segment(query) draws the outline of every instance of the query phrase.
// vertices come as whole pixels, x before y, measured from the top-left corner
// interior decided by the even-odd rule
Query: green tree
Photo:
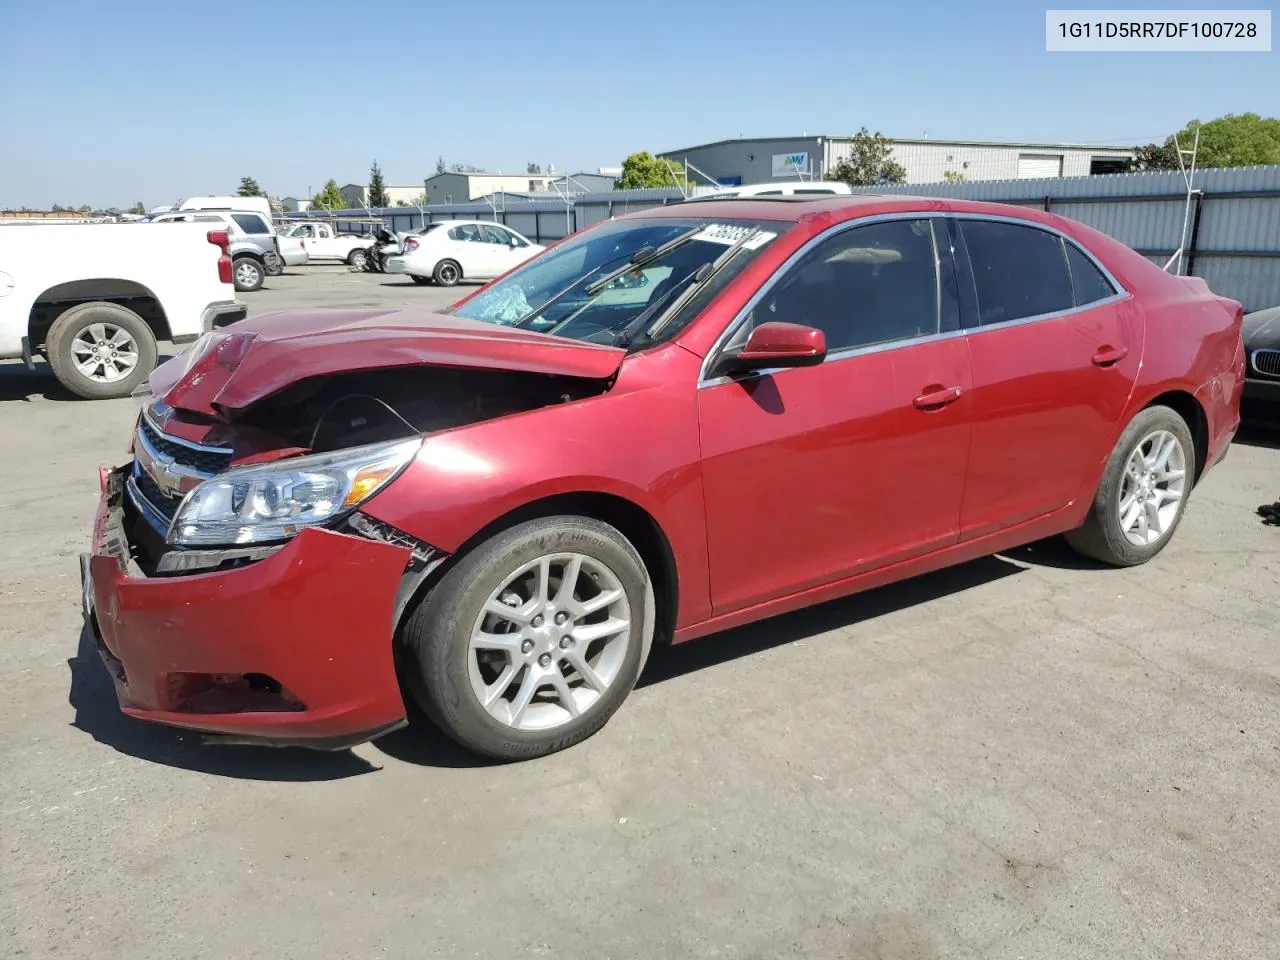
[[[862,127],[852,138],[849,155],[838,162],[828,175],[832,179],[843,181],[853,186],[885,185],[906,183],[906,174],[904,167],[892,159],[892,143],[879,132],[869,133],[866,127]]]
[[[1135,156],[1130,162],[1129,167],[1131,171],[1144,171],[1175,170],[1179,167],[1176,149],[1171,138],[1164,144],[1151,143],[1135,147]]]
[[[965,182],[967,178],[963,173],[951,170],[948,170],[943,172],[943,181],[949,183],[958,183]]]
[[[129,208],[128,213],[136,215],[144,215],[146,212],[143,202],[139,200]]]
[[[540,174],[543,172],[540,164],[533,162],[528,162],[526,170],[527,174],[535,175]]]
[[[1167,137],[1161,145],[1153,143],[1135,148],[1135,159],[1130,163],[1133,170],[1173,170],[1179,168],[1177,149],[1189,151],[1195,143],[1196,131],[1200,135],[1196,159],[1197,167],[1223,167],[1280,164],[1280,118],[1265,118],[1255,113],[1225,115],[1207,122],[1192,120],[1174,136]]]
[[[436,173],[441,174],[445,173],[447,169],[446,161],[441,154],[438,158],[436,165]]]
[[[330,178],[320,192],[313,196],[311,200],[311,207],[328,210],[345,209],[348,204],[335,180]]]
[[[376,160],[374,160],[370,171],[370,181],[368,187],[368,205],[372,208],[383,208],[391,206],[385,185],[384,178]]]
[[[1196,165],[1203,167],[1220,167],[1280,164],[1280,118],[1265,118],[1255,113],[1229,114],[1204,123],[1194,119],[1177,134],[1182,149],[1191,149],[1197,128],[1200,134]],[[1171,137],[1166,143],[1166,148],[1172,145]]]
[[[240,183],[237,195],[243,197],[266,197],[267,195],[254,178],[250,177],[242,177]]]
[[[653,155],[646,150],[630,154],[623,162],[621,175],[615,183],[615,189],[631,189],[655,187],[684,187],[687,182],[682,170],[677,166]]]
[[[406,207],[410,206],[409,203],[402,199],[400,199],[395,202],[394,206],[399,207]]]

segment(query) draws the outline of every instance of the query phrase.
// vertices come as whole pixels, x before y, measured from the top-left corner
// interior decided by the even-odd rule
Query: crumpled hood
[[[480,368],[601,379],[613,377],[625,355],[625,350],[445,315],[411,310],[367,310],[359,311],[301,311],[264,314],[204,336],[190,350],[157,368],[150,377],[151,392],[170,406],[225,419],[231,411],[243,409],[305,378],[362,370],[421,365]]]
[[[1280,306],[1257,311],[1246,315],[1243,319],[1242,334],[1246,348],[1250,350],[1267,347],[1280,348]]]

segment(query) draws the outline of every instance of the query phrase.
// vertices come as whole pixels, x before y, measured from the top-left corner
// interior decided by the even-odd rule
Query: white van
[[[708,194],[706,198],[739,198],[763,196],[822,195],[848,195],[852,193],[850,186],[845,182],[822,181],[795,181],[784,183],[767,183],[744,185],[716,189],[714,193]]]
[[[212,195],[188,198],[178,205],[177,210],[212,210],[245,212],[250,211],[260,213],[271,223],[273,215],[269,201],[266,197],[219,196]]]

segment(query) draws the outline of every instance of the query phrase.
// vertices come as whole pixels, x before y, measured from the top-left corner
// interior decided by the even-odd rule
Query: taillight
[[[404,245],[405,253],[411,252],[419,248],[419,242],[413,238],[406,238]]]
[[[229,255],[229,236],[226,230],[216,230],[207,232],[207,239],[209,243],[218,247],[221,251],[217,263],[219,282],[229,284],[233,282],[232,275],[232,261]]]

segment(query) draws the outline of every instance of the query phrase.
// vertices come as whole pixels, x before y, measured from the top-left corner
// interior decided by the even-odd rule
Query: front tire
[[[462,277],[462,271],[460,265],[452,260],[443,260],[437,264],[434,271],[433,278],[436,284],[445,287],[450,287],[456,285]]]
[[[494,536],[460,559],[406,622],[403,638],[417,665],[410,684],[423,711],[451,738],[479,754],[504,760],[540,757],[580,742],[601,729],[631,691],[647,657],[653,630],[651,587],[642,560],[630,542],[612,526],[584,517],[560,516],[526,522]]]
[[[77,305],[61,314],[51,327],[46,340],[47,358],[59,382],[70,391],[85,399],[104,399],[126,397],[154,369],[157,359],[157,346],[154,333],[138,314],[122,306],[105,301]]]
[[[1065,535],[1069,545],[1082,555],[1113,566],[1133,566],[1150,560],[1166,546],[1180,522],[1194,481],[1196,451],[1189,427],[1178,413],[1165,406],[1153,406],[1140,411],[1125,429],[1109,457],[1094,502],[1083,526]]]
[[[234,289],[238,292],[252,292],[261,289],[265,276],[265,269],[262,263],[251,257],[241,257],[233,260],[233,271]]]

